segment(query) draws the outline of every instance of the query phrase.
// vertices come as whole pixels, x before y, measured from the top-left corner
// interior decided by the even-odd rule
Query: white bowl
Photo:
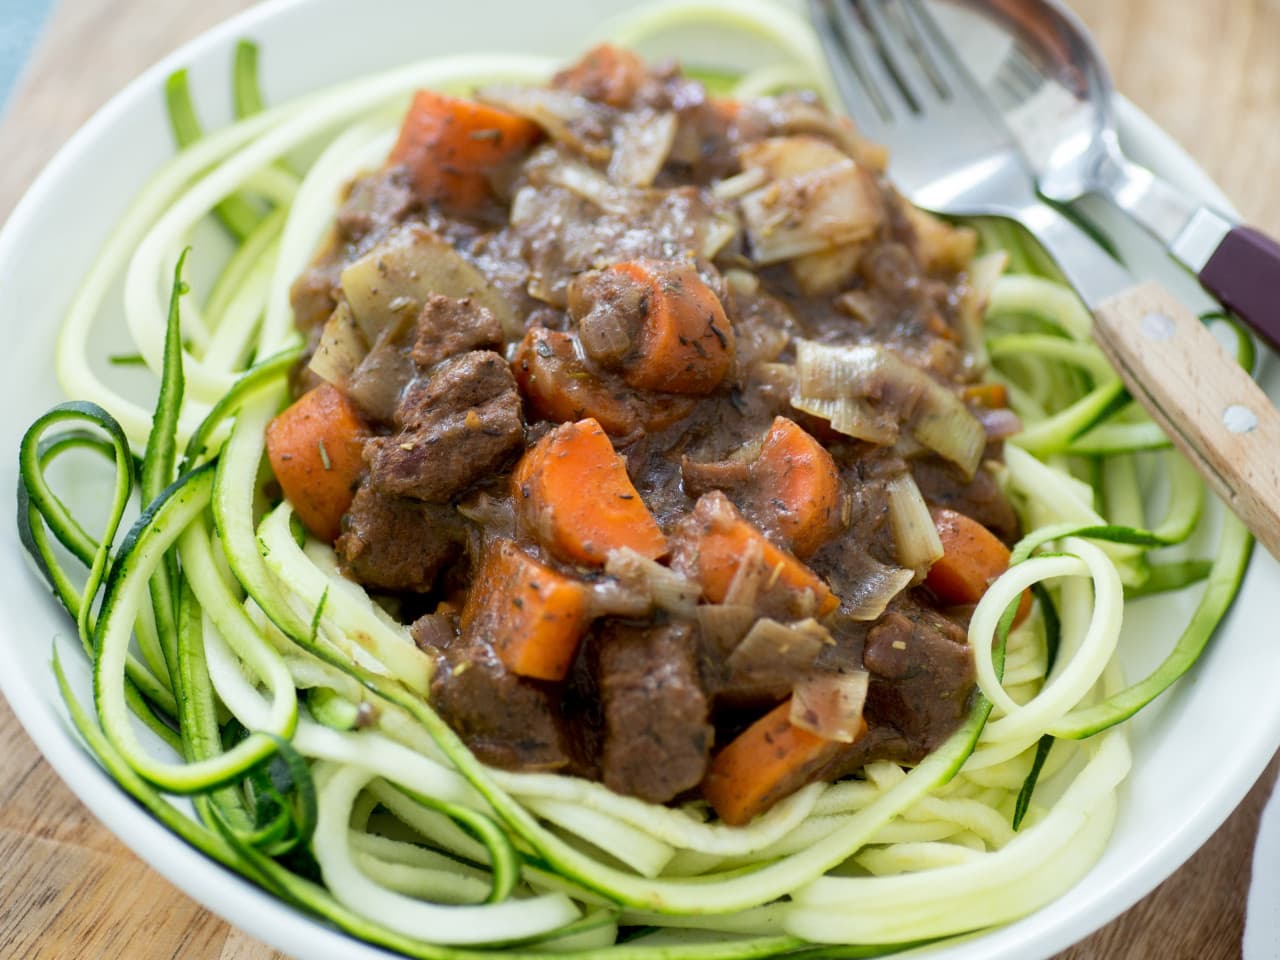
[[[211,125],[228,117],[229,66],[235,41],[246,36],[260,44],[265,93],[271,103],[344,79],[429,56],[466,50],[533,52],[570,58],[581,51],[605,16],[633,5],[633,0],[562,0],[534,3],[481,0],[449,5],[402,0],[277,0],[252,9],[175,52],[116,96],[61,150],[18,206],[0,236],[0,275],[5,335],[13,339],[0,358],[0,381],[8,385],[0,422],[0,449],[14,451],[27,424],[62,397],[51,374],[56,330],[79,279],[129,200],[172,151],[161,95],[165,76],[186,65],[201,113]],[[952,960],[1045,957],[1078,940],[1122,912],[1177,868],[1230,814],[1280,745],[1280,697],[1275,696],[1274,592],[1280,584],[1276,561],[1259,549],[1234,609],[1194,672],[1131,722],[1135,761],[1114,836],[1094,870],[1067,895],[1025,919],[977,937],[931,948],[928,955]],[[96,767],[68,727],[49,667],[51,639],[74,637],[74,630],[23,557],[9,511],[0,538],[0,688],[47,759],[84,803],[134,851],[184,891],[242,929],[296,956],[348,960],[391,956],[321,925],[204,858],[154,821]],[[1127,103],[1120,106],[1122,136],[1133,155],[1195,195],[1221,206],[1227,201],[1194,162],[1152,122]],[[1123,658],[1131,677],[1158,660],[1190,612],[1190,598],[1163,596],[1131,605]],[[1160,278],[1197,308],[1208,307],[1202,293],[1144,235],[1094,208],[1139,274]],[[683,41],[678,52],[715,65],[743,52],[705,32]],[[16,489],[16,461],[5,458],[0,490]],[[1275,369],[1265,385],[1273,398],[1280,397]],[[80,694],[88,702],[88,684],[80,670]]]

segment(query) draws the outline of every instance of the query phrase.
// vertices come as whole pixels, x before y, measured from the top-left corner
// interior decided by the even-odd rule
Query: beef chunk
[[[505,769],[524,771],[546,771],[564,768],[570,761],[556,696],[544,685],[520,678],[506,669],[488,642],[477,634],[465,633],[459,639],[434,652],[437,666],[430,690],[432,705],[482,762]]]
[[[616,792],[656,803],[666,802],[702,781],[714,733],[708,721],[708,700],[700,684],[695,639],[688,625],[635,626],[618,623],[610,626],[602,636],[600,651],[600,686],[605,718],[605,740],[602,763],[604,784]]]
[[[1014,543],[1020,535],[1020,526],[1016,515],[990,471],[980,467],[968,482],[955,466],[939,458],[929,457],[911,461],[912,472],[924,498],[928,503],[957,511],[982,524],[1008,545]]]
[[[430,375],[410,383],[396,412],[396,422],[403,429],[395,435],[368,440],[364,453],[373,485],[381,492],[442,504],[472,484],[500,469],[523,446],[524,436],[521,403],[511,371],[501,356],[490,351],[472,351],[449,359],[434,367]]]
[[[877,759],[915,765],[942,743],[958,728],[967,714],[975,677],[972,655],[963,630],[941,614],[908,598],[895,601],[889,612],[867,632],[862,664],[871,674],[864,714],[869,731],[857,741],[844,747],[821,768],[809,775],[805,782],[832,781],[853,773]]]
[[[902,734],[909,746],[908,755],[894,759],[916,762],[943,742],[958,726],[967,712],[969,694],[976,678],[973,658],[963,629],[934,610],[905,603],[888,613],[868,632],[863,663],[871,674],[866,707],[868,722],[889,724]]]
[[[434,655],[449,648],[458,638],[458,618],[456,614],[443,612],[438,607],[437,612],[425,614],[417,618],[410,626],[410,632],[417,648],[430,655]]]
[[[358,490],[344,521],[344,530],[334,545],[345,573],[367,587],[394,592],[425,592],[430,590],[441,568],[459,556],[467,538],[466,524],[451,508],[383,494],[366,481]]]
[[[405,430],[416,430],[428,425],[442,416],[451,416],[468,411],[516,392],[515,380],[505,360],[494,351],[479,350],[464,353],[438,365],[426,376],[413,381],[403,395],[395,416],[396,424]]]
[[[449,357],[472,350],[501,347],[503,341],[501,326],[491,311],[469,299],[457,299],[432,293],[423,307],[417,322],[417,338],[412,350],[412,359],[421,369],[426,370]]]
[[[408,169],[402,166],[394,166],[368,175],[354,181],[336,219],[337,226],[343,237],[352,244],[359,245],[366,239],[385,235],[390,229],[406,220],[419,206]]]
[[[322,326],[336,307],[334,290],[338,285],[341,263],[327,263],[322,261],[299,275],[290,288],[290,300],[296,328],[306,334]]]
[[[746,499],[745,494],[751,483],[751,463],[739,460],[700,462],[683,455],[681,459],[681,475],[683,489],[688,497],[697,498],[714,490],[725,491],[739,508],[743,509],[742,501]]]

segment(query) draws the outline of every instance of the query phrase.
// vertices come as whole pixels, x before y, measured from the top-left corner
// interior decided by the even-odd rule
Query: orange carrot
[[[667,541],[631,481],[624,464],[598,422],[589,418],[578,422],[563,424],[551,431],[523,456],[513,473],[512,484],[517,508],[527,526],[547,549],[565,562],[589,565],[603,565],[609,551],[626,546],[653,560],[667,553]]]
[[[743,518],[722,491],[712,491],[699,499],[692,514],[682,521],[672,566],[692,577],[701,585],[704,596],[713,603],[723,602],[744,558],[755,554],[767,574],[766,583],[769,590],[781,587],[798,595],[804,591],[811,591],[818,616],[825,615],[836,610],[840,603],[825,582],[791,554],[780,550],[770,542],[760,530]]]
[[[943,508],[932,508],[931,512],[944,550],[944,555],[930,567],[925,583],[942,601],[955,604],[976,604],[983,596],[991,583],[1008,568],[1010,553],[1003,543],[983,525],[958,512]],[[1024,591],[1014,623],[1019,625],[1030,612],[1031,598],[1029,591]]]
[[[775,418],[765,437],[759,456],[752,466],[752,474],[761,496],[769,499],[778,509],[778,530],[787,539],[797,557],[808,557],[833,535],[839,524],[841,512],[841,488],[838,470],[829,452],[805,430],[789,419],[780,416]]]
[[[716,389],[730,371],[734,357],[734,333],[717,296],[700,278],[692,265],[680,262],[640,260],[615,264],[609,269],[627,277],[645,291],[645,314],[634,355],[625,368],[624,379],[633,386],[649,390],[687,394],[704,395]]]
[[[630,103],[641,84],[645,81],[647,73],[644,63],[635,53],[606,43],[592,48],[574,65],[556,74],[553,80],[554,86],[576,92],[590,99],[601,101],[615,107],[625,107]]]
[[[625,436],[641,429],[660,430],[691,414],[695,401],[689,398],[675,396],[657,397],[640,394],[615,380],[611,383],[589,371],[579,356],[572,334],[533,327],[526,334],[511,365],[521,392],[537,416],[555,422],[567,422],[592,417],[612,436]]]
[[[342,516],[350,506],[355,488],[364,469],[362,450],[369,431],[353,402],[343,393],[327,382],[306,393],[272,420],[266,431],[266,450],[273,470],[286,497],[305,526],[318,537],[330,542],[339,535]]]
[[[741,733],[713,758],[701,788],[705,798],[724,822],[735,827],[743,825],[801,786],[844,746],[840,742],[824,739],[789,722],[791,700],[789,698]],[[863,734],[867,728],[863,720]]]
[[[588,603],[589,593],[585,584],[555,572],[520,550],[513,542],[499,538],[488,546],[470,589],[459,622],[464,635],[474,631],[489,639],[502,662],[514,673],[526,677],[554,681],[562,680],[569,670],[581,638],[589,623]]]
[[[491,194],[487,175],[500,165],[528,148],[539,136],[539,128],[530,121],[503,110],[421,89],[416,94],[402,125],[399,137],[388,157],[388,165],[407,165],[417,190],[425,204],[438,204],[454,211],[470,212],[482,207]]]
[[[962,397],[966,402],[976,406],[991,409],[1003,408],[1008,406],[1007,388],[1001,383],[980,383],[964,387],[962,391]]]

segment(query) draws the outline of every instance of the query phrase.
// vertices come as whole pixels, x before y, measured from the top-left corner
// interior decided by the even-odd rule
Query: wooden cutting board
[[[0,950],[0,958],[166,960],[273,960],[284,956],[215,918],[153,872],[94,820],[40,757],[5,703],[0,706]],[[1074,5],[1095,32],[1116,74],[1117,85],[1189,149],[1253,222],[1280,236],[1280,64],[1275,52],[1280,32],[1280,0],[1074,0]],[[241,0],[62,0],[0,128],[0,217],[6,216],[21,193],[60,144],[112,94],[149,64],[214,23],[251,4]],[[1259,814],[1277,774],[1275,760],[1235,814],[1186,866],[1121,918],[1060,956],[1059,960],[1163,957],[1214,960],[1239,957],[1251,853]]]

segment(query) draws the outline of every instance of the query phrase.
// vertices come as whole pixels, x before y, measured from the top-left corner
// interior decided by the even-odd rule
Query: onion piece
[[[933,519],[914,479],[910,474],[903,474],[886,483],[889,515],[899,562],[902,566],[914,569],[921,577],[935,561],[942,557],[944,550]]]
[[[859,136],[852,122],[846,117],[833,113],[822,106],[820,102],[808,95],[788,92],[779,96],[749,100],[744,105],[744,111],[760,115],[770,129],[787,134],[814,134],[832,141],[861,164],[878,173],[883,172],[887,164],[887,152],[882,146]]]
[[[610,160],[611,147],[593,135],[609,130],[614,110],[567,90],[534,86],[500,85],[483,88],[477,92],[477,99],[490,105],[499,107],[532,121],[542,128],[552,140],[566,144],[593,161],[604,162]]]
[[[847,158],[828,167],[777,180],[742,197],[740,204],[754,260],[762,264],[774,263],[865,239],[873,234],[885,216],[878,186],[851,160]]]
[[[888,447],[898,441],[900,434],[898,424],[893,417],[876,413],[866,402],[849,397],[842,397],[835,399],[816,399],[800,394],[793,394],[790,403],[798,410],[829,421],[832,429],[853,438]]]
[[[731,653],[739,644],[755,623],[757,616],[753,607],[741,605],[719,604],[704,604],[696,607],[696,615],[702,640],[723,655]]]
[[[726,178],[713,184],[710,191],[716,199],[729,200],[736,199],[764,185],[768,179],[768,174],[764,169],[757,167]]]
[[[972,477],[981,461],[987,442],[986,432],[980,421],[968,410],[955,394],[935,383],[938,390],[925,394],[911,432],[920,443],[961,467],[967,477]]]
[[[353,316],[348,304],[343,300],[333,311],[323,327],[319,341],[308,365],[313,373],[337,387],[344,390],[351,375],[368,352],[368,344]]]
[[[865,671],[854,671],[847,673],[815,674],[793,688],[789,719],[791,724],[806,730],[826,740],[851,744],[860,737],[865,728],[863,712],[869,684],[869,674]]]
[[[759,277],[749,271],[738,268],[730,268],[724,272],[724,279],[727,287],[735,296],[753,296],[759,291],[760,285]]]
[[[769,572],[763,562],[763,551],[759,542],[753,538],[749,541],[744,553],[739,559],[738,567],[725,593],[723,602],[728,605],[754,608],[759,593]],[[712,523],[720,518],[717,514]],[[729,504],[726,497],[723,502]]]
[[[850,159],[848,155],[830,142],[811,134],[781,137],[773,137],[743,146],[740,151],[740,162],[744,171],[762,170],[768,179],[776,180],[823,169],[846,162]]]
[[[985,368],[988,361],[983,334],[983,319],[993,290],[1006,268],[1009,258],[1006,251],[1001,250],[986,254],[973,261],[968,269],[957,310],[958,322],[964,348],[969,355],[977,359],[981,368]]]
[[[970,478],[976,470],[986,444],[986,431],[953,390],[933,379],[927,372],[911,365],[886,348],[869,344],[839,346],[796,340],[797,383],[790,402],[798,409],[831,419],[833,429],[857,438],[888,445],[897,441],[899,423],[907,422],[918,442],[959,466]]]
[[[701,257],[707,260],[714,260],[738,235],[740,227],[736,219],[731,215],[717,212],[706,225],[698,252]]]
[[[699,585],[673,570],[640,554],[628,546],[609,551],[606,557],[605,573],[624,587],[646,598],[650,606],[683,618],[693,618],[701,591]]]
[[[1014,411],[1005,407],[981,409],[977,415],[984,428],[988,440],[993,441],[1005,439],[1020,433],[1023,428],[1022,421]]]
[[[814,296],[833,293],[849,285],[865,250],[865,243],[855,243],[807,254],[792,260],[790,265],[791,271],[802,293],[808,296]]]
[[[977,247],[977,233],[972,227],[954,225],[907,202],[903,210],[915,236],[915,251],[918,259],[928,273],[957,273],[969,268]],[[998,251],[995,255],[1002,257],[1006,256],[1003,251]]]
[[[612,183],[602,174],[592,168],[582,164],[565,163],[554,166],[546,175],[547,183],[562,187],[590,202],[604,211],[623,216],[631,214],[635,211],[636,205],[630,192]]]
[[[612,577],[590,583],[587,603],[588,607],[587,615],[591,620],[604,617],[647,618],[653,613],[653,606],[651,598]]]
[[[725,661],[731,675],[741,676],[762,673],[772,673],[809,668],[825,646],[833,645],[834,641],[826,628],[811,618],[788,624],[769,618],[763,618],[756,621]]]
[[[633,187],[647,187],[651,185],[667,160],[674,142],[678,123],[676,115],[669,111],[656,113],[648,109],[625,115],[614,129],[613,140],[613,154],[608,167],[608,179],[615,183]]]
[[[841,592],[842,610],[853,620],[867,622],[876,620],[883,614],[890,601],[911,584],[915,577],[914,571],[908,569],[883,565],[868,556],[866,569],[861,572],[856,592]]]
[[[347,383],[346,392],[364,411],[375,419],[390,422],[393,418],[402,393],[417,372],[410,355],[417,314],[416,310],[411,314],[406,312],[384,327],[371,348],[352,372]]]
[[[590,359],[605,369],[619,369],[633,349],[632,337],[633,325],[630,318],[620,309],[590,309],[579,320],[578,334],[582,349]]]
[[[494,314],[507,337],[517,339],[524,333],[523,321],[510,301],[495,287],[487,276],[453,247],[447,240],[416,223],[407,223],[393,229],[385,238],[343,269],[340,276],[341,287],[366,340],[372,344],[387,325],[396,322],[406,312],[415,317],[432,293],[459,298],[468,297]]]

